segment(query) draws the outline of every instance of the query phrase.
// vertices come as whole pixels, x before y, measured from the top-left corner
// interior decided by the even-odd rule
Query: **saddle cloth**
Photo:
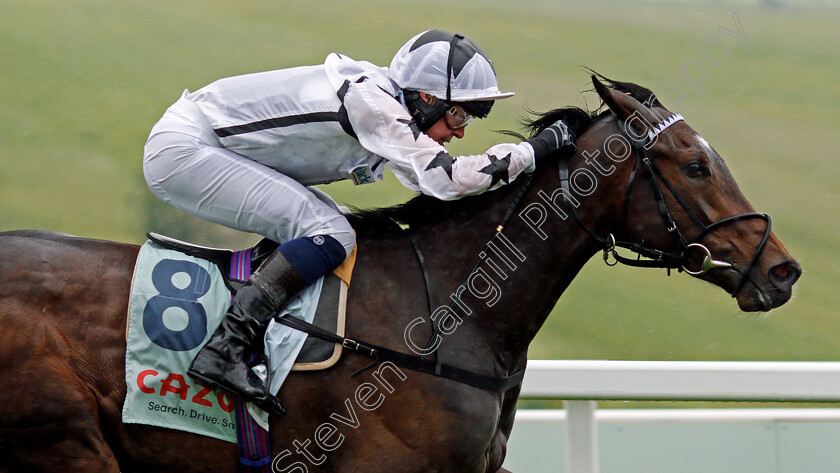
[[[234,403],[223,394],[204,388],[185,374],[191,361],[221,321],[234,293],[249,275],[278,244],[262,242],[254,248],[238,252],[201,247],[150,233],[150,241],[143,245],[138,257],[132,282],[127,329],[126,379],[128,390],[123,410],[123,421],[174,428],[233,442],[237,442],[234,415]],[[272,321],[264,339],[271,375],[269,389],[275,395],[290,370],[315,370],[328,368],[338,361],[343,347],[316,339]],[[285,312],[338,334],[343,334],[346,293],[356,251],[340,270],[323,278],[290,301]]]

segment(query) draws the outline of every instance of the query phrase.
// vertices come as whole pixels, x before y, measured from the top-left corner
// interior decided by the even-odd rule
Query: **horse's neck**
[[[563,220],[550,210],[540,229],[548,236],[545,240],[519,214],[531,204],[545,205],[539,198],[538,189],[535,185],[518,206],[502,233],[488,249],[487,243],[493,235],[512,196],[512,191],[501,192],[495,203],[482,210],[422,229],[418,236],[428,261],[437,304],[454,305],[463,321],[449,337],[468,339],[469,356],[460,349],[465,344],[444,342],[441,350],[445,357],[449,353],[462,359],[466,356],[495,359],[502,370],[510,370],[527,353],[527,348],[561,295],[594,252],[591,239],[570,219]],[[475,273],[469,273],[483,251],[486,257]]]
[[[554,165],[534,176],[534,182],[514,211],[496,244],[488,249],[484,246],[490,240],[525,176],[508,186],[483,195],[478,205],[459,207],[459,214],[418,230],[418,236],[427,258],[438,304],[457,306],[459,317],[464,320],[449,337],[463,338],[466,342],[441,344],[444,356],[470,357],[473,363],[481,363],[489,357],[503,370],[509,370],[526,355],[528,346],[571,281],[599,248],[599,244],[571,215],[570,203],[562,200],[557,170]],[[620,213],[627,176],[632,166],[627,159],[607,175],[599,174],[597,192],[577,201],[577,214],[585,226],[600,235],[618,231],[616,219]],[[600,169],[609,169],[614,164],[598,152],[611,129],[609,124],[599,124],[592,127],[578,139],[579,152],[569,159],[569,172],[592,166],[586,156],[594,156]],[[476,272],[469,273],[483,251],[487,257]]]

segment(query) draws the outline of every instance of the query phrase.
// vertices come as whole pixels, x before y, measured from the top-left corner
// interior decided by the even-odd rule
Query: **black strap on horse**
[[[443,363],[436,349],[432,350],[435,339],[442,333],[439,324],[433,323],[433,332],[423,352],[434,354],[434,360],[426,360],[427,355],[417,356],[407,354],[372,344],[343,337],[297,318],[286,316],[274,318],[278,322],[311,335],[334,343],[341,344],[344,348],[374,359],[374,363],[356,372],[354,376],[380,362],[389,361],[400,367],[451,380],[489,391],[504,392],[520,384],[524,376],[525,370],[518,371],[507,377],[492,377]],[[530,173],[509,205],[505,214],[468,275],[472,275],[482,264],[504,228],[533,182],[534,175]],[[409,231],[409,236],[418,259],[425,283],[430,314],[434,313],[435,301],[430,278],[423,254],[413,232]],[[448,308],[454,312],[456,306],[454,300]]]
[[[342,345],[346,349],[374,359],[374,364],[381,362],[391,362],[397,366],[447,379],[485,390],[497,392],[503,392],[521,383],[524,376],[524,370],[519,371],[508,377],[503,378],[491,377],[449,365],[425,360],[418,357],[400,352],[376,345],[343,337],[323,329],[293,316],[286,315],[274,318],[277,322],[319,338]],[[357,374],[374,365],[371,365],[357,372]]]
[[[666,226],[667,231],[675,235],[682,247],[681,254],[672,253],[647,247],[643,239],[640,243],[621,241],[617,241],[611,233],[605,238],[596,234],[584,224],[577,214],[575,205],[568,206],[571,214],[576,223],[597,241],[603,245],[603,259],[610,266],[620,263],[633,267],[665,268],[669,273],[672,268],[694,275],[700,275],[712,269],[729,268],[738,271],[734,264],[712,259],[711,253],[701,242],[711,231],[722,226],[744,220],[758,218],[764,220],[767,224],[765,232],[746,268],[742,271],[738,282],[730,294],[735,298],[745,284],[751,271],[762,253],[771,233],[772,219],[769,214],[756,212],[745,213],[721,219],[708,225],[704,224],[654,162],[647,154],[647,148],[657,135],[674,123],[682,119],[681,115],[676,114],[653,127],[655,131],[650,131],[644,140],[627,133],[625,121],[617,120],[617,124],[622,136],[628,140],[636,153],[637,160],[628,179],[622,210],[622,221],[620,226],[624,227],[629,211],[629,201],[640,164],[647,176],[659,211]],[[683,210],[700,230],[692,240],[687,240],[679,229],[670,210],[659,182],[662,182]],[[569,160],[561,160],[559,172],[562,190],[566,196],[571,197]],[[704,252],[704,259],[700,271],[691,271],[686,268],[690,251],[693,247]],[[637,254],[635,259],[623,257],[616,251],[619,246]],[[612,263],[609,259],[610,255],[615,259]]]
[[[472,269],[468,273],[467,280],[468,282],[470,276],[478,270],[490,253],[491,248],[496,244],[497,240],[527,191],[530,187],[534,178],[534,173],[528,175],[509,205],[501,221],[497,226],[493,235],[485,245]],[[430,316],[434,311],[434,299],[430,279],[427,268],[425,264],[425,259],[413,233],[409,230],[413,245],[419,261],[426,285],[429,304]],[[440,366],[440,357],[437,349],[432,350],[436,340],[441,334],[440,324],[433,321],[433,332],[424,349],[424,353],[420,359],[425,359],[429,353],[433,354],[437,365]],[[448,309],[454,313],[457,306],[454,300],[449,304]],[[467,282],[466,282],[458,287],[467,287]]]

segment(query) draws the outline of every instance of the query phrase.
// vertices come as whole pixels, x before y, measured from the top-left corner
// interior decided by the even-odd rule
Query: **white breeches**
[[[168,110],[152,130],[144,150],[143,171],[148,186],[160,200],[190,214],[235,229],[258,234],[280,243],[297,238],[319,235],[330,235],[341,243],[349,256],[355,244],[355,234],[336,203],[325,193],[314,187],[306,187],[289,177],[222,147],[203,115],[190,103],[182,98]]]

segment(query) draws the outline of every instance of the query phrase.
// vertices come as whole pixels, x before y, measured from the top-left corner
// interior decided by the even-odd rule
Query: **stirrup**
[[[196,372],[187,374],[192,378],[204,385],[216,390],[223,392],[237,402],[242,403],[251,402],[261,409],[271,414],[279,416],[284,416],[286,411],[277,398],[268,393],[268,387],[267,385],[261,397],[249,397],[221,385],[219,383]]]
[[[266,397],[262,400],[258,401],[245,401],[248,402],[253,402],[256,406],[272,415],[275,415],[280,417],[285,416],[286,412],[285,408],[284,408],[276,397],[270,394],[266,393]]]
[[[268,366],[267,360],[263,360],[262,363],[265,363],[267,373],[264,388],[263,395],[260,397],[249,397],[231,393],[238,402],[248,402],[252,403],[261,409],[269,413],[280,417],[285,416],[286,411],[277,398],[269,393],[271,379],[271,375]],[[260,363],[259,358],[251,363],[253,364]]]
[[[280,417],[285,416],[286,411],[277,398],[270,393],[271,379],[271,371],[268,360],[264,355],[258,355],[252,362],[252,364],[263,363],[265,367],[266,375],[264,386],[264,394],[263,398],[253,401],[256,406],[270,414],[276,415]]]

